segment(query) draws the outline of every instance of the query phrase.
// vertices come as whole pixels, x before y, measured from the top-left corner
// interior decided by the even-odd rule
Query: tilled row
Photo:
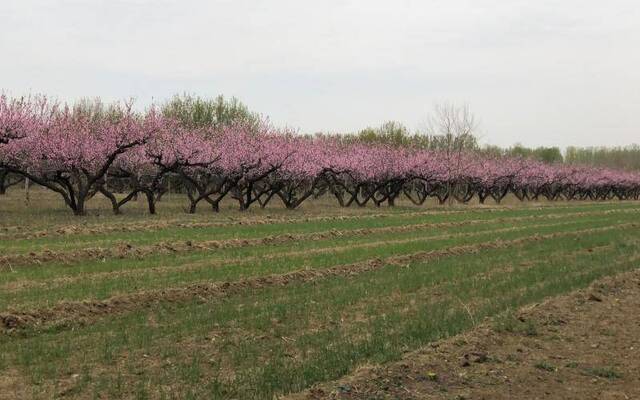
[[[87,272],[77,276],[48,279],[44,282],[30,279],[12,281],[0,286],[0,290],[7,293],[36,288],[45,288],[50,289],[74,283],[80,281],[121,278],[132,278],[145,274],[152,274],[156,276],[178,273],[183,273],[206,269],[220,268],[226,266],[241,266],[256,262],[279,259],[287,257],[314,256],[325,254],[335,254],[356,249],[366,249],[393,244],[398,245],[429,241],[435,241],[468,238],[488,234],[499,234],[533,229],[557,227],[574,224],[574,220],[523,226],[512,226],[505,228],[485,230],[475,230],[471,232],[450,233],[401,239],[388,239],[361,243],[282,252],[241,257],[212,260],[208,259],[174,266],[162,266],[101,272]]]
[[[282,351],[287,359],[297,361],[316,356],[316,348],[308,348],[305,344],[309,336],[320,336],[329,332],[334,335],[339,331],[340,337],[350,338],[354,345],[362,341],[370,340],[370,329],[363,329],[364,326],[375,324],[374,320],[382,314],[370,311],[379,303],[385,309],[390,306],[407,319],[421,316],[414,313],[422,307],[436,308],[461,306],[470,311],[472,320],[477,310],[488,302],[496,302],[495,298],[476,298],[455,303],[456,297],[447,296],[447,293],[456,293],[446,286],[455,282],[447,281],[421,287],[418,291],[410,292],[416,297],[408,299],[393,291],[389,296],[363,298],[355,302],[349,302],[347,307],[337,314],[323,314],[320,310],[314,310],[320,314],[312,315],[308,324],[303,323],[300,329],[288,332],[283,336],[284,332],[279,329],[273,330],[256,330],[241,323],[214,325],[203,334],[183,334],[177,339],[164,336],[143,349],[129,350],[114,359],[113,368],[109,368],[112,372],[125,367],[130,358],[145,360],[145,365],[163,369],[180,363],[182,359],[167,359],[164,355],[167,345],[183,350],[184,354],[206,354],[206,359],[216,360],[216,365],[224,365],[225,371],[223,381],[225,385],[240,385],[239,380],[235,380],[237,371],[246,371],[247,365],[234,359],[233,349],[247,342],[258,341],[268,347],[282,345]],[[568,253],[558,249],[548,256],[551,260],[566,260],[580,254],[610,251],[617,246],[607,245],[579,249]],[[505,278],[504,273],[513,273],[513,263],[506,263],[491,267],[487,273],[493,278]],[[181,324],[180,320],[164,321],[161,330],[171,331],[174,324]],[[219,370],[206,370],[204,380],[214,376],[220,380]],[[474,268],[464,280],[487,276],[483,273],[478,273]],[[159,324],[155,318],[144,319],[148,325],[157,328]],[[131,375],[125,378],[125,385],[135,383],[136,375]],[[522,265],[533,268],[535,264],[523,261]],[[332,389],[342,384],[337,382],[332,384]],[[631,261],[625,257],[625,261]]]
[[[203,301],[227,296],[248,290],[307,283],[332,277],[349,277],[390,266],[406,266],[413,262],[422,262],[444,257],[476,253],[483,250],[504,248],[531,242],[569,236],[577,236],[586,234],[640,226],[635,223],[626,223],[602,227],[530,236],[511,240],[499,240],[483,243],[451,247],[447,249],[413,253],[408,255],[394,256],[383,259],[378,258],[350,264],[340,265],[325,269],[307,269],[272,275],[222,283],[199,283],[184,287],[145,291],[124,295],[115,296],[105,300],[99,300],[75,302],[62,302],[52,307],[26,311],[0,313],[0,321],[5,332],[29,328],[42,329],[50,326],[65,327],[88,323],[108,316],[121,314],[138,309],[147,308],[160,303],[182,303],[199,299]]]
[[[638,325],[637,311],[640,288],[640,270],[636,269],[613,276],[600,278],[585,288],[519,308],[514,314],[518,320],[537,327],[538,333],[534,335],[498,328],[495,319],[482,322],[469,331],[438,341],[404,354],[401,360],[383,364],[365,366],[335,380],[318,383],[303,391],[279,397],[283,400],[329,400],[342,399],[361,400],[379,398],[423,399],[484,398],[504,399],[513,398],[605,398],[604,393],[620,394],[620,398],[638,398],[631,393],[640,394],[639,374],[625,373],[615,379],[597,379],[584,368],[593,365],[607,365],[614,359],[618,367],[624,364],[623,371],[637,371],[640,365],[637,358],[629,354],[630,348],[626,343],[634,340]],[[580,367],[556,368],[551,375],[547,370],[534,368],[535,364],[547,358],[552,363],[580,360],[584,362]],[[594,329],[594,321],[598,321],[598,326],[604,327],[603,316],[608,329]],[[615,329],[617,338],[625,335],[624,340],[610,340]],[[638,257],[632,257],[622,262],[638,261]],[[429,374],[439,378],[429,380]]]
[[[467,276],[466,274],[464,279],[470,278],[484,281],[488,285],[496,279],[504,278],[505,275],[512,274],[516,269],[520,272],[534,268],[535,264],[532,262],[524,262],[515,267],[510,263],[494,266],[486,272],[482,273],[477,273],[471,270]],[[356,321],[361,324],[366,320],[374,316],[364,317],[365,310],[375,306],[377,302],[385,302],[385,306],[389,306],[389,298],[381,298],[373,299],[369,298],[356,304],[349,304],[350,314],[341,314],[341,330],[349,326],[350,322]],[[569,260],[585,253],[592,255],[605,253],[614,250],[614,245],[601,245],[572,251],[567,253],[560,251],[545,257],[546,262],[565,260]],[[426,286],[415,292],[415,296],[422,296],[429,299],[427,303],[434,303],[441,301],[447,285],[450,285],[456,281],[447,280],[449,281],[437,283],[431,286]],[[411,308],[409,304],[396,304],[398,310],[408,311]],[[630,259],[626,257],[624,261],[629,262],[639,259],[633,257]],[[314,325],[315,330],[320,329],[316,322]],[[465,302],[465,306],[471,308],[471,304]],[[303,335],[307,332],[302,331],[298,334]],[[328,325],[323,329],[331,329]],[[296,336],[288,336],[293,339]]]
[[[0,289],[5,293],[15,292],[27,289],[40,288],[50,289],[71,284],[80,281],[121,278],[131,278],[138,277],[143,274],[152,274],[156,277],[158,276],[179,273],[185,273],[205,269],[219,268],[232,265],[239,267],[253,263],[263,261],[280,259],[288,257],[313,256],[325,254],[335,254],[356,249],[363,249],[376,248],[387,245],[398,245],[429,241],[435,241],[468,238],[489,234],[497,234],[534,229],[564,226],[574,224],[573,220],[521,226],[510,226],[505,228],[433,235],[399,239],[388,239],[373,241],[368,241],[364,243],[352,243],[345,245],[314,248],[265,254],[213,260],[209,259],[172,266],[161,266],[146,268],[140,268],[101,272],[86,272],[80,275],[59,277],[42,281],[30,279],[26,280],[14,280],[0,285]]]
[[[54,261],[66,263],[75,262],[80,259],[141,258],[153,254],[163,254],[180,253],[192,251],[209,251],[219,249],[285,244],[290,242],[323,240],[347,236],[364,236],[377,233],[401,233],[430,228],[434,229],[494,223],[509,223],[530,220],[609,215],[615,213],[639,213],[640,209],[617,209],[613,210],[577,212],[558,215],[554,214],[534,215],[520,217],[479,219],[437,223],[427,223],[371,228],[360,228],[344,230],[335,229],[326,231],[297,234],[290,234],[274,235],[257,238],[198,241],[163,241],[148,245],[135,246],[129,243],[121,243],[108,248],[96,247],[65,251],[44,250],[25,254],[11,254],[0,257],[0,266],[10,269],[19,266],[37,265]]]
[[[432,210],[428,211],[387,213],[368,213],[352,215],[332,215],[301,217],[285,217],[287,218],[269,216],[250,218],[241,218],[225,220],[211,221],[184,222],[179,219],[172,220],[152,221],[137,223],[118,224],[87,226],[83,225],[66,225],[46,230],[21,232],[22,226],[0,227],[0,238],[7,237],[13,239],[32,239],[53,236],[136,232],[153,231],[172,228],[199,228],[245,226],[253,226],[271,224],[290,224],[312,222],[353,220],[353,219],[384,218],[399,216],[444,215],[465,212],[469,210],[457,210],[439,211]],[[477,211],[495,211],[499,209],[483,208]]]
[[[527,211],[544,210],[552,207],[544,205],[536,205],[534,206],[501,206],[497,207],[489,206],[449,210],[435,210],[387,213],[368,213],[349,215],[332,215],[301,217],[279,217],[269,216],[250,218],[241,218],[229,220],[186,222],[182,219],[155,221],[147,221],[139,223],[115,223],[107,225],[65,225],[54,228],[36,231],[24,231],[24,226],[10,226],[0,227],[0,239],[31,239],[54,236],[80,235],[153,231],[172,228],[198,228],[264,225],[277,223],[288,224],[329,221],[341,221],[359,219],[372,219],[396,217],[404,217],[434,215],[444,215],[464,213],[482,213],[520,210]],[[597,205],[612,204],[620,204],[612,202],[601,202]],[[554,209],[572,207],[553,205]]]

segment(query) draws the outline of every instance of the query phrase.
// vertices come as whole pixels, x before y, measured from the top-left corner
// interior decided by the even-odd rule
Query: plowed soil
[[[287,234],[268,236],[260,238],[197,241],[164,241],[155,243],[151,245],[138,245],[122,242],[108,248],[100,247],[91,247],[74,250],[56,251],[47,249],[40,251],[34,251],[27,254],[11,254],[4,256],[0,256],[0,267],[7,269],[24,266],[37,266],[47,262],[57,262],[68,263],[83,259],[130,258],[134,257],[141,258],[153,254],[161,254],[182,253],[192,251],[209,251],[217,249],[234,248],[264,245],[276,245],[305,240],[322,240],[346,236],[364,236],[377,233],[400,233],[429,228],[435,229],[487,224],[492,223],[510,223],[531,220],[554,220],[559,216],[551,215],[504,218],[498,218],[494,220],[472,220],[452,222],[414,224],[409,225],[341,230],[334,229],[328,231],[299,234]],[[616,212],[629,213],[637,210],[609,210],[602,212],[584,212],[567,214],[563,217],[580,217],[606,215]],[[519,230],[518,226],[504,229]],[[572,219],[564,223],[573,223]]]
[[[293,271],[288,273],[245,279],[233,282],[203,283],[194,284],[184,287],[144,291],[125,295],[115,296],[105,300],[94,300],[61,302],[52,307],[32,310],[0,313],[0,332],[12,332],[24,328],[44,328],[52,326],[62,327],[85,324],[108,315],[120,314],[133,310],[151,306],[158,303],[173,303],[189,301],[195,299],[209,299],[222,297],[248,289],[255,290],[265,287],[282,286],[305,283],[337,276],[351,276],[382,268],[386,265],[403,266],[413,262],[426,261],[442,257],[476,253],[483,250],[515,246],[530,242],[583,234],[587,232],[601,232],[624,227],[635,227],[636,223],[631,223],[567,232],[559,232],[542,235],[529,236],[506,241],[502,240],[452,247],[442,250],[435,250],[390,257],[383,259],[373,259],[346,265],[339,265],[325,269],[308,269]]]
[[[320,384],[305,392],[286,397],[290,399],[576,399],[640,399],[640,269],[631,272],[603,279],[583,290],[522,309],[510,316],[483,322],[471,331],[430,345],[418,351],[406,354],[401,361],[381,366],[363,366],[352,375],[335,382]]]

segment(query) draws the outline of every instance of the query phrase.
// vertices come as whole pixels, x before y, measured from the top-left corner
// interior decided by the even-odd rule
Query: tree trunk
[[[24,188],[25,192],[25,202],[28,206],[30,202],[30,194],[29,190],[30,186],[30,182],[29,178],[25,178],[25,184]]]
[[[395,206],[395,202],[396,196],[389,196],[388,201],[388,205],[389,207],[393,207]]]
[[[74,215],[78,216],[82,216],[86,215],[85,204],[85,200],[86,200],[84,196],[78,196],[75,207],[73,210]]]
[[[156,215],[156,207],[155,203],[156,199],[154,195],[153,191],[147,190],[145,193],[147,200],[149,213],[152,215]]]
[[[190,214],[195,214],[198,202],[202,199],[198,196],[194,196],[192,190],[188,190],[187,192],[187,196],[189,200],[189,206],[186,211]]]
[[[120,206],[117,200],[114,195],[105,188],[100,188],[99,191],[106,197],[110,200],[112,207],[113,212],[116,216],[120,214]]]
[[[5,195],[7,186],[6,187],[6,182],[8,178],[8,171],[4,170],[5,169],[0,169],[0,195]]]

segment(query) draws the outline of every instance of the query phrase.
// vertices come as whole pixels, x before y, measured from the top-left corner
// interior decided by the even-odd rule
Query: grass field
[[[303,390],[314,383],[337,379],[363,364],[387,363],[436,339],[458,334],[487,318],[535,301],[583,287],[597,278],[637,268],[640,258],[640,202],[532,204],[498,206],[362,208],[341,209],[316,202],[294,212],[276,209],[254,210],[244,213],[227,210],[217,215],[204,208],[196,215],[182,214],[180,199],[167,199],[157,216],[144,216],[140,204],[120,216],[110,216],[106,204],[96,201],[89,217],[77,218],[55,205],[58,199],[36,192],[29,207],[23,205],[21,193],[15,191],[0,202],[0,398],[113,398],[158,399],[208,398],[268,399]]]

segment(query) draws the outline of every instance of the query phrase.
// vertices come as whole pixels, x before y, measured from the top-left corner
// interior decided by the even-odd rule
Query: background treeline
[[[579,164],[610,167],[618,169],[633,170],[640,170],[640,146],[636,144],[622,147],[570,147],[566,149],[565,162],[571,164]]]
[[[467,150],[471,150],[480,153],[491,155],[530,158],[547,163],[564,163],[572,165],[586,165],[628,170],[640,170],[640,145],[634,144],[621,147],[587,147],[571,146],[567,148],[564,155],[559,147],[526,147],[520,144],[509,147],[502,147],[494,145],[481,145],[477,137],[472,134],[464,137],[463,147]],[[400,122],[394,121],[388,121],[377,127],[368,127],[356,133],[334,136],[343,136],[345,141],[360,141],[366,143],[388,144],[393,146],[412,147],[434,150],[445,149],[448,145],[447,138],[440,135],[431,134],[428,128],[412,132]]]
[[[540,146],[534,148],[516,144],[510,147],[502,147],[494,145],[481,145],[477,136],[472,133],[458,137],[448,137],[442,134],[435,133],[433,128],[428,126],[422,129],[411,132],[409,128],[397,121],[387,121],[376,127],[367,127],[356,133],[317,133],[313,136],[329,137],[348,143],[386,144],[398,147],[406,147],[430,150],[442,150],[453,147],[472,151],[488,155],[529,158],[548,163],[565,163],[575,165],[587,165],[629,170],[640,170],[640,146],[635,144],[623,147],[583,147],[571,146],[567,148],[564,157],[560,148]],[[187,94],[175,96],[162,106],[163,115],[180,120],[186,126],[196,127],[217,126],[239,122],[257,124],[261,117],[259,113],[250,110],[246,105],[236,98],[226,98],[221,95],[213,99],[204,98]]]

